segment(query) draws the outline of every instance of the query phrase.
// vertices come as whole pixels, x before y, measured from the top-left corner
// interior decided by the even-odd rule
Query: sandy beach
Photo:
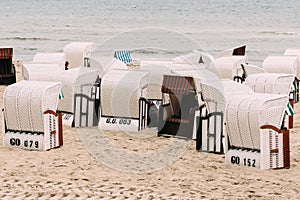
[[[76,128],[64,126],[64,145],[59,148],[43,152],[25,150],[5,147],[0,142],[0,199],[299,199],[300,187],[300,142],[299,105],[296,103],[294,123],[294,127],[290,132],[291,165],[290,169],[270,170],[261,170],[254,168],[231,166],[225,165],[225,155],[198,153],[195,148],[195,141],[181,157],[171,164],[162,169],[149,172],[135,173],[125,172],[107,167],[92,156],[83,145]],[[125,134],[113,132],[106,132],[105,135],[121,148],[143,154],[149,151],[154,151],[166,143],[170,142],[171,138],[158,137],[138,138]],[[21,76],[21,66],[16,64],[18,80]],[[2,105],[3,92],[6,86],[0,86],[1,100]],[[3,133],[1,131],[0,139]]]

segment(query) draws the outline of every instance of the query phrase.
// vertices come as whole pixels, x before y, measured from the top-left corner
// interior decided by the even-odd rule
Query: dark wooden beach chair
[[[182,76],[164,75],[163,84],[161,89],[162,93],[166,96],[163,100],[163,102],[159,110],[159,120],[160,122],[159,127],[158,136],[165,135],[172,135],[192,139],[193,134],[193,130],[195,111],[200,108],[196,99],[196,93],[195,84],[193,78],[191,77]]]
[[[0,84],[8,85],[16,82],[16,71],[14,66],[12,62],[13,52],[13,48],[9,47],[0,47]]]

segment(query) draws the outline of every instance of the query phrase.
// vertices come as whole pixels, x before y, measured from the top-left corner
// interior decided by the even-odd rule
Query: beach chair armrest
[[[264,125],[259,128],[264,129],[270,129],[278,133],[286,134],[289,133],[289,130],[282,130],[272,125]]]

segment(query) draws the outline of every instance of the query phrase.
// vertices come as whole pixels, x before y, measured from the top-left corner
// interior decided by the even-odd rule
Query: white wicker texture
[[[63,73],[64,69],[60,65],[56,64],[35,63],[34,63],[24,63],[22,66],[22,75],[24,80],[38,80],[42,81],[45,79],[45,75],[44,74],[48,75],[54,73],[54,72],[59,73],[57,72]]]
[[[253,74],[246,77],[245,84],[247,85],[251,88],[256,92],[261,93],[278,94],[289,95],[291,88],[291,86],[295,78],[294,75],[290,74],[285,74],[267,73],[263,73],[261,74]]]
[[[263,62],[262,66],[267,72],[272,73],[277,73],[292,74],[296,76],[298,72],[297,71],[298,57],[296,56],[283,55],[281,56],[267,56]]]
[[[201,98],[201,83],[210,82],[212,83],[215,82],[217,83],[219,80],[219,78],[213,73],[205,69],[203,65],[202,67],[201,65],[199,66],[195,66],[199,68],[195,69],[180,69],[172,70],[172,73],[181,75],[182,76],[189,76],[193,77],[195,84],[198,101],[199,105],[203,105],[204,103]]]
[[[84,58],[86,57],[90,57],[92,51],[93,45],[93,43],[89,42],[74,42],[65,46],[63,51],[65,55],[66,59],[69,63],[69,67],[71,68],[78,67],[82,67],[84,64]]]
[[[233,79],[235,75],[236,76],[241,76],[243,73],[243,71],[241,67],[241,64],[245,64],[247,59],[246,58],[245,56],[227,56],[225,57],[221,57],[217,58],[211,62],[207,68],[208,70],[213,72],[220,76],[221,79]]]
[[[296,77],[297,76],[299,79],[300,75],[300,49],[286,49],[286,52],[285,50],[284,55],[291,55],[298,56],[297,71]]]
[[[72,68],[68,70],[59,70],[56,68],[49,68],[46,70],[35,68],[34,65],[31,69],[42,71],[39,73],[34,73],[36,72],[29,73],[28,80],[41,81],[62,82],[62,90],[64,98],[60,100],[58,106],[58,110],[73,113],[74,111],[74,94],[82,91],[81,94],[85,94],[90,97],[90,90],[94,83],[95,83],[96,79],[99,74],[98,70],[93,68]],[[30,72],[34,70],[28,71]],[[45,67],[46,69],[46,64]],[[27,68],[28,70],[28,65]]]
[[[104,67],[102,73],[101,71],[101,76],[103,76],[110,71],[115,70],[125,69],[124,70],[128,69],[127,65],[123,62],[115,58],[110,58],[110,57],[109,58],[105,58],[105,59],[100,61],[103,63],[101,63]]]
[[[147,71],[133,70],[113,70],[103,75],[101,82],[101,107],[102,115],[107,116],[121,117],[132,118],[139,118],[139,99],[142,97],[146,97],[146,93],[143,94],[143,92],[147,87],[149,79],[149,74]]]
[[[230,140],[230,144],[236,147],[254,149],[260,149],[260,127],[263,125],[272,125],[278,128],[282,127],[281,126],[282,120],[284,116],[284,111],[288,102],[288,96],[283,95],[267,94],[255,93],[251,95],[238,95],[228,100],[226,104],[226,112],[225,116],[226,126],[226,131],[228,135]]]
[[[63,53],[37,53],[33,58],[33,62],[38,63],[43,63],[54,64],[58,64],[63,70],[65,65],[66,59],[65,54]]]
[[[171,72],[171,70],[168,66],[168,65],[147,64],[144,64],[140,66],[141,71],[142,70],[144,70],[149,72],[149,80],[147,90],[147,94],[146,98],[148,99],[157,100],[161,100],[162,98],[161,87],[163,80],[163,76],[166,74]]]
[[[209,112],[209,113],[216,112],[224,112],[225,110],[225,104],[230,98],[234,98],[237,95],[247,95],[252,94],[254,93],[252,89],[245,85],[236,82],[231,80],[224,80],[218,79],[220,80],[214,79],[216,80],[210,79],[212,80],[207,80],[204,82],[200,82],[200,85],[202,93],[203,98]]]
[[[267,71],[261,67],[259,67],[254,65],[248,64],[244,64],[246,65],[243,65],[245,69],[246,73],[247,76],[252,74],[263,73],[267,73]]]
[[[4,107],[4,115],[7,127],[7,129],[14,130],[36,132],[44,132],[44,118],[43,113],[47,110],[52,110],[56,111],[58,102],[58,94],[61,87],[61,84],[57,82],[48,82],[26,81],[20,81],[7,87],[4,93],[3,101]]]

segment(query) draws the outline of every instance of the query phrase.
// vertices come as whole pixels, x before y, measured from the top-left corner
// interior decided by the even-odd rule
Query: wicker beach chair
[[[224,57],[220,57],[215,59],[208,65],[207,69],[212,72],[218,75],[222,79],[231,79],[229,80],[239,79],[243,80],[246,75],[245,76],[245,71],[243,68],[243,63],[245,66],[246,62],[246,57],[244,56],[226,56]]]
[[[149,74],[147,71],[127,70],[111,70],[104,75],[101,80],[101,114],[99,122],[99,127],[105,130],[117,130],[137,132],[147,127],[148,103],[146,98],[147,92],[147,87],[149,80]]]
[[[263,62],[263,68],[270,73],[289,74],[293,75],[295,77],[292,86],[290,90],[290,105],[294,106],[294,103],[297,103],[299,100],[299,82],[296,76],[297,76],[298,70],[298,57],[294,55],[282,55],[280,56],[267,56]],[[285,122],[290,121],[287,123],[290,128],[294,127],[293,126],[293,121],[292,116],[287,118],[290,119]]]
[[[199,128],[197,128],[197,134],[196,149],[200,151],[210,152],[215,153],[224,153],[228,147],[227,140],[227,136],[225,131],[224,124],[226,123],[225,118],[225,112],[226,102],[228,98],[231,98],[237,95],[251,95],[254,93],[251,88],[243,84],[241,84],[231,80],[227,80],[215,79],[211,78],[206,81],[201,81],[200,85],[202,97],[205,104],[205,106],[200,110],[201,112],[199,119]]]
[[[189,139],[193,139],[193,131],[195,115],[195,111],[199,109],[199,104],[197,100],[197,95],[195,82],[193,76],[168,75],[164,75],[163,82],[161,87],[161,91],[163,94],[163,102],[159,110],[159,119],[160,123],[159,125],[158,136],[164,135],[164,134],[177,136],[184,137]]]
[[[37,53],[33,58],[33,62],[35,63],[52,64],[57,64],[63,69],[65,68],[66,58],[64,53]]]
[[[254,74],[248,75],[245,81],[245,84],[252,88],[254,92],[261,93],[276,94],[289,95],[292,84],[295,76],[292,74],[288,74],[268,73],[256,73],[258,74]]]
[[[140,64],[140,60],[132,58],[131,54],[129,50],[118,50],[114,52],[114,57],[119,60],[125,63],[126,65],[134,67],[132,66],[139,66]]]
[[[4,116],[3,119],[4,123],[3,130],[3,138],[4,146],[16,147],[33,150],[48,150],[63,145],[62,134],[62,115],[57,112],[57,108],[59,96],[59,92],[61,88],[61,83],[55,82],[20,81],[7,87],[3,95],[3,105],[4,107],[3,112]]]
[[[255,93],[251,95],[237,95],[227,100],[225,117],[226,125],[226,132],[229,140],[228,151],[226,151],[225,156],[226,164],[254,167],[262,169],[287,168],[290,166],[289,150],[289,130],[281,130],[281,127],[285,109],[288,102],[288,95],[283,95]]]
[[[15,66],[14,68],[12,57],[13,59],[13,48],[11,47],[0,47],[0,84],[11,84],[16,82],[16,73]]]
[[[246,77],[245,84],[252,88],[255,92],[259,93],[278,94],[286,95],[290,95],[291,90],[294,79],[295,81],[295,76],[292,74],[286,74],[268,73],[258,74],[253,74]],[[293,109],[294,103],[293,99],[290,98],[290,102],[288,103],[286,111],[285,124],[284,126],[288,128],[289,129],[293,128],[293,117],[294,113]]]
[[[88,67],[89,63],[88,60],[90,57],[93,50],[93,43],[91,42],[74,42],[68,44],[64,47],[63,52],[69,64],[69,68],[82,67]]]
[[[299,87],[300,71],[300,49],[286,49],[286,52],[285,50],[284,55],[291,55],[296,56],[298,57],[297,70],[297,71],[294,83],[293,84],[293,93],[291,95],[293,96],[290,98],[294,99],[294,103],[298,103],[299,101]]]
[[[22,65],[22,76],[24,80],[28,80],[45,81],[45,76],[54,73],[64,73],[64,68],[58,64],[54,63],[44,63],[28,62],[24,62]]]
[[[72,68],[68,70],[62,69],[59,65],[51,64],[40,64],[33,63],[29,64],[23,64],[24,78],[26,80],[43,81],[62,82],[62,91],[64,98],[61,99],[58,104],[58,110],[64,113],[63,119],[65,125],[74,125],[75,127],[90,126],[97,126],[98,122],[99,92],[99,71],[96,69],[88,67],[82,68]]]
[[[140,66],[140,70],[148,71],[149,73],[149,80],[147,88],[147,97],[146,95],[147,100],[152,101],[162,101],[161,87],[163,80],[163,75],[171,72],[170,65],[155,64],[157,63],[155,62],[151,63],[153,62],[144,63],[143,60]]]
[[[219,54],[219,57],[230,56],[245,56],[246,49],[246,45],[244,44],[239,46],[238,46],[228,49],[227,49],[223,51]]]
[[[267,56],[264,60],[262,66],[267,72],[272,73],[277,73],[292,74],[296,76],[298,72],[297,71],[298,58],[297,56],[289,55],[283,55],[279,56]]]

